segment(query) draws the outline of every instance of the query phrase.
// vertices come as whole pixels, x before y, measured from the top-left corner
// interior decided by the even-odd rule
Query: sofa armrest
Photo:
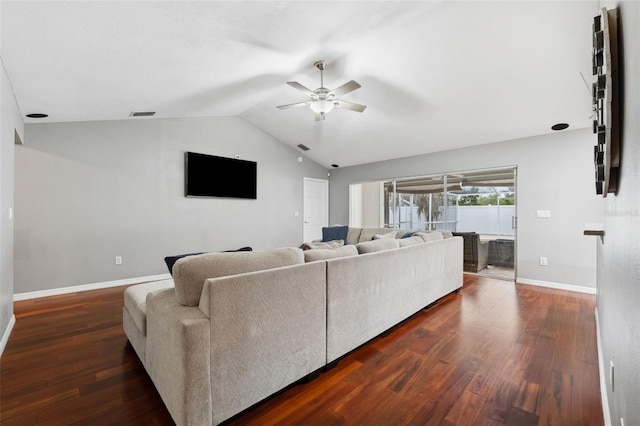
[[[199,308],[210,317],[211,329],[211,348],[210,357],[212,390],[213,424],[219,423],[260,401],[290,384],[324,366],[326,361],[326,262],[314,262],[301,265],[290,266],[206,280]]]
[[[177,425],[198,425],[211,423],[211,389],[209,361],[210,345],[210,322],[197,306],[193,307],[183,306],[178,302],[173,288],[149,293],[146,300],[147,310],[147,327],[146,368],[158,391]]]

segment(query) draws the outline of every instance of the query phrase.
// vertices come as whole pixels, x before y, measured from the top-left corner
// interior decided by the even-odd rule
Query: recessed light
[[[565,123],[558,123],[551,126],[551,128],[552,130],[557,131],[564,130],[568,128],[569,126],[569,124]]]
[[[336,164],[332,164],[331,166],[335,168],[338,168],[340,166]]]
[[[40,113],[30,113],[32,114],[27,114],[26,117],[33,118],[47,118],[48,116],[48,114]]]

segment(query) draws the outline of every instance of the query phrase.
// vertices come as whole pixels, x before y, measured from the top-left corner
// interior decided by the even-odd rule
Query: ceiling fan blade
[[[297,82],[293,81],[291,82],[287,82],[287,84],[294,88],[303,92],[309,96],[313,98],[317,98],[317,95],[312,91],[306,87]]]
[[[325,119],[325,113],[316,113],[315,121],[324,121]]]
[[[355,81],[353,80],[352,80],[348,82],[329,92],[327,96],[332,95],[335,97],[338,97],[344,94],[348,93],[357,89],[361,87],[361,85]]]
[[[313,101],[307,101],[305,102],[304,102],[289,104],[277,106],[278,109],[285,109],[297,107],[308,106]]]
[[[337,100],[334,103],[335,108],[347,109],[353,111],[359,112],[363,112],[366,108],[366,106],[364,105],[348,102]]]

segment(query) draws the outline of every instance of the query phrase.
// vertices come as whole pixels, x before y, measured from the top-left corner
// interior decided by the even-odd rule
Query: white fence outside
[[[515,215],[515,206],[511,205],[499,206],[489,205],[487,206],[449,206],[448,211],[446,229],[459,232],[475,232],[481,234],[513,236],[516,232],[512,227],[512,219]],[[425,229],[426,225],[424,217],[418,217],[417,211],[417,207],[410,207],[404,206],[400,208],[400,221],[399,228],[406,229]],[[436,221],[435,229],[444,229],[444,215],[441,215]]]

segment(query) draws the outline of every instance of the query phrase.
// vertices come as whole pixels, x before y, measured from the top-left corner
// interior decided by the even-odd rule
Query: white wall
[[[626,425],[637,425],[640,421],[640,291],[640,120],[640,81],[637,77],[640,73],[640,2],[619,2],[620,74],[622,108],[621,157],[620,175],[618,193],[607,195],[604,205],[604,244],[599,244],[598,257],[598,293],[597,306],[602,356],[600,361],[604,378],[601,384],[605,386],[609,408],[611,425],[620,425],[623,417]],[[610,387],[609,364],[614,362],[615,390]],[[610,8],[617,4],[605,4]]]
[[[302,241],[302,215],[295,217],[294,212],[303,210],[303,177],[326,178],[327,170],[308,159],[298,162],[299,153],[240,118],[159,119],[45,124],[28,124],[23,147],[16,150],[15,293],[29,292],[163,274],[168,272],[163,260],[165,256],[191,252],[225,250],[248,246],[258,249],[299,245]],[[228,157],[238,156],[258,163],[258,200],[184,198],[184,154],[185,150]],[[114,256],[123,256],[123,265],[115,265]]]
[[[594,288],[596,283],[596,243],[593,238],[583,236],[584,223],[602,222],[602,199],[594,194],[593,150],[594,138],[589,128],[528,138],[375,163],[332,170],[330,188],[330,223],[346,223],[348,216],[348,207],[349,184],[368,181],[508,166],[518,166],[517,203],[518,216],[517,271],[518,277],[524,280]],[[537,209],[551,210],[551,219],[536,219]],[[539,256],[548,257],[548,266],[539,266]]]
[[[14,206],[14,144],[16,131],[22,138],[23,132],[23,122],[0,57],[0,100],[1,104],[0,121],[0,243],[0,354],[3,349],[9,334],[13,318],[13,300],[14,276],[13,271],[14,249],[13,243],[14,223],[10,216],[10,211]]]

